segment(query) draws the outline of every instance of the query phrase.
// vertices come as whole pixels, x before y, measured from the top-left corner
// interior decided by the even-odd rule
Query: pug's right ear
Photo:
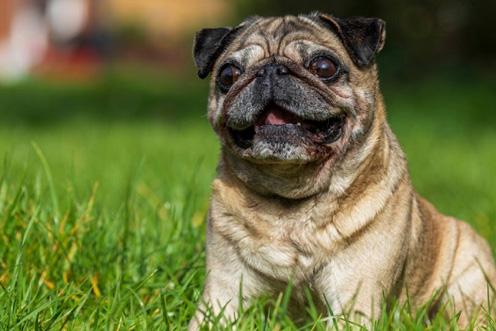
[[[235,29],[226,27],[221,28],[203,29],[196,33],[194,41],[193,55],[196,66],[198,70],[198,76],[202,79],[206,78],[212,70],[216,60],[232,39],[231,37]]]

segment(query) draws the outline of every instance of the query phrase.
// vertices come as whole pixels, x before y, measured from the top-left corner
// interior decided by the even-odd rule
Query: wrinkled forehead
[[[346,51],[340,40],[333,32],[307,17],[303,16],[287,16],[283,17],[262,18],[255,20],[237,37],[220,58],[220,63],[228,61],[235,61],[245,67],[248,67],[267,58],[275,56],[282,56],[299,63],[303,62],[308,59],[311,55],[322,51],[331,52],[338,58],[346,57]]]

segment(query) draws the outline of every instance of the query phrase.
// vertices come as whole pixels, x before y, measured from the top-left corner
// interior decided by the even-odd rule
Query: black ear
[[[198,69],[198,76],[203,79],[207,77],[211,71],[216,60],[220,54],[225,48],[228,43],[229,36],[230,36],[234,29],[225,27],[223,28],[203,29],[196,33],[194,41],[194,46],[193,50],[195,63]]]
[[[385,22],[378,18],[356,17],[344,18],[344,19],[325,14],[316,14],[320,21],[333,30],[338,35],[355,63],[359,67],[366,67],[372,63],[376,54],[382,50],[385,42]]]

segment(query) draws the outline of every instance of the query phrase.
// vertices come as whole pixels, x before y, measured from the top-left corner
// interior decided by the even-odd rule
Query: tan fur
[[[368,323],[379,314],[382,300],[391,297],[409,301],[416,307],[424,304],[439,291],[439,305],[447,303],[449,317],[461,312],[459,324],[465,327],[477,311],[487,307],[487,279],[496,284],[496,269],[487,243],[466,224],[441,214],[415,192],[411,184],[404,155],[386,120],[384,105],[379,89],[375,64],[371,69],[359,70],[353,64],[338,38],[306,18],[288,17],[271,19],[258,19],[232,43],[216,63],[220,63],[228,56],[242,56],[248,50],[248,67],[255,67],[266,58],[275,56],[301,62],[295,44],[306,41],[308,47],[322,45],[335,51],[351,70],[348,83],[329,87],[316,86],[330,95],[339,107],[350,113],[345,136],[333,146],[329,157],[316,163],[288,164],[247,162],[223,144],[221,159],[213,188],[207,235],[207,278],[203,297],[198,311],[190,326],[191,331],[197,329],[204,316],[207,304],[216,314],[223,309],[227,319],[234,319],[239,305],[240,287],[246,303],[262,294],[278,293],[291,281],[294,287],[294,306],[300,306],[304,288],[309,287],[322,308],[327,301],[335,314],[350,312],[359,322]],[[223,137],[219,125],[224,108],[224,98],[211,93],[209,105],[209,116],[215,130]],[[305,26],[304,30],[283,31],[289,20]]]

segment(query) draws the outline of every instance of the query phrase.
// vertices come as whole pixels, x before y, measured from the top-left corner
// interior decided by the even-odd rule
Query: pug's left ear
[[[198,76],[203,79],[207,77],[211,71],[216,60],[225,48],[231,38],[229,37],[235,29],[226,27],[222,28],[203,29],[196,33],[194,41],[193,54],[195,63],[198,69]]]
[[[373,62],[375,55],[381,51],[385,43],[385,22],[381,19],[377,18],[359,17],[339,18],[326,14],[316,13],[315,15],[327,26],[333,30],[340,38],[355,64],[361,68],[369,66]]]

